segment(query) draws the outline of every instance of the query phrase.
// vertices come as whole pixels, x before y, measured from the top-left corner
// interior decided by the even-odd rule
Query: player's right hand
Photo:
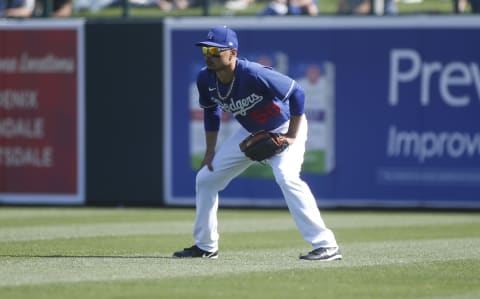
[[[215,154],[213,153],[206,153],[201,163],[201,167],[204,167],[206,165],[210,171],[212,171],[214,170],[212,164],[213,159]]]

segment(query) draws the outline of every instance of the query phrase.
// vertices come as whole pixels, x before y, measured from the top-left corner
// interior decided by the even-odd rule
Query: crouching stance
[[[244,171],[256,161],[246,156],[245,149],[240,146],[244,140],[253,133],[262,131],[276,133],[274,136],[281,136],[282,143],[279,150],[274,152],[273,156],[267,155],[264,160],[272,169],[276,181],[282,192],[290,212],[304,240],[314,249],[299,259],[327,261],[342,259],[334,234],[324,223],[314,197],[309,187],[299,176],[304,157],[308,126],[304,113],[304,91],[293,79],[260,64],[237,58],[238,50],[237,34],[230,28],[223,26],[210,29],[206,40],[195,44],[202,48],[206,65],[198,74],[197,85],[200,97],[200,105],[204,109],[206,145],[206,152],[196,179],[196,217],[194,229],[194,245],[174,253],[173,257],[184,258],[200,257],[207,258],[218,258],[219,236],[217,229],[218,193],[228,186],[229,182]],[[241,126],[216,150],[217,138],[222,110],[232,113]]]

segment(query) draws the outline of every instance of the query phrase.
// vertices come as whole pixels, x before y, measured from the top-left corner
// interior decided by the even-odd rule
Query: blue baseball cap
[[[199,42],[194,45],[199,46],[216,47],[223,48],[227,48],[238,49],[238,43],[237,34],[231,29],[226,26],[218,26],[210,29],[207,35],[207,40],[205,41]]]

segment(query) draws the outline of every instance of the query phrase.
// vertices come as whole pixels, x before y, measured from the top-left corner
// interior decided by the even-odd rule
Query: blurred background
[[[1,0],[0,5],[0,16],[21,18],[30,17],[84,17],[89,18],[108,17],[112,18],[121,17],[145,17],[180,16],[244,16],[267,15],[367,15],[400,15],[419,14],[436,15],[440,14],[479,13],[479,0],[473,0],[228,0],[224,1],[216,0]]]

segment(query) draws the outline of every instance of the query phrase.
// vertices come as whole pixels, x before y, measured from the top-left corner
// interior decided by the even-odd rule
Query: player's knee
[[[197,189],[202,188],[216,189],[219,187],[215,187],[220,183],[216,177],[216,173],[213,172],[207,169],[209,168],[205,167],[202,167],[198,172],[196,176],[196,185]]]
[[[206,184],[211,180],[210,178],[209,171],[206,171],[206,167],[202,167],[197,173],[196,178],[196,185],[199,186]]]

